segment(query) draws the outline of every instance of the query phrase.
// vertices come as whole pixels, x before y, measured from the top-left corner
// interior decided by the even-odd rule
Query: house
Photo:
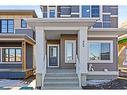
[[[16,79],[18,78],[23,79],[28,77],[32,75],[33,75],[33,47],[35,43],[35,33],[29,26],[24,19],[27,18],[37,18],[37,16],[34,11],[35,10],[13,10],[9,9],[11,10],[0,10],[0,78],[9,79]]]
[[[119,75],[121,76],[125,76],[123,77],[127,76],[127,34],[123,34],[125,35],[119,35],[118,40],[118,68],[120,72]],[[120,27],[126,30],[127,28],[127,22],[126,21],[122,23]]]
[[[118,71],[117,60],[118,59],[117,52],[117,38],[118,34],[123,34],[127,31],[119,32],[122,29],[118,29],[118,6],[108,6],[104,5],[102,6],[94,5],[88,6],[90,5],[84,5],[76,6],[78,5],[68,6],[47,6],[41,5],[42,13],[43,17],[42,18],[38,18],[26,19],[29,26],[36,31],[36,43],[35,48],[36,56],[35,54],[36,64],[36,87],[39,89],[78,89],[82,87],[87,85],[87,80],[103,80],[103,79],[107,80],[116,79],[118,75]]]

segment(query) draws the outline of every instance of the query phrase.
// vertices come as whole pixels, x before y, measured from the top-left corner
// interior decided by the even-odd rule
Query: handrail
[[[81,87],[81,75],[80,68],[81,70],[80,66],[80,62],[77,54],[76,57],[76,72],[78,76],[79,82],[79,87]]]

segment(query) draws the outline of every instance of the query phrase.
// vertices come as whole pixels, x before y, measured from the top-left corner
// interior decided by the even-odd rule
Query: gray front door
[[[49,56],[49,60],[48,58],[49,62],[49,67],[58,67],[58,46],[54,46],[56,45],[52,46],[49,46],[48,50],[49,48],[49,53],[48,51],[49,55],[48,53]]]

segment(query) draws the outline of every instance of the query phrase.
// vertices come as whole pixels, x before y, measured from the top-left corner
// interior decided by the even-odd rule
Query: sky
[[[3,6],[1,4],[0,9],[1,10],[6,9],[10,9],[17,10],[15,9],[19,10],[17,9],[23,9],[23,10],[27,9],[31,9],[35,10],[35,11],[39,18],[43,17],[42,16],[41,9],[40,11],[40,6],[38,5],[34,5],[28,6],[26,5],[22,7],[16,6],[17,5]],[[118,13],[119,11],[118,15],[119,23],[119,27],[121,23],[125,21],[127,21],[127,5],[120,5],[119,8]]]

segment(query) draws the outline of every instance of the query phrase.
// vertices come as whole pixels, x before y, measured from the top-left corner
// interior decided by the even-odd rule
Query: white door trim
[[[48,67],[59,67],[59,44],[49,44],[47,45],[47,49],[48,61]],[[49,66],[49,46],[57,46],[58,48],[58,65],[56,66]]]

